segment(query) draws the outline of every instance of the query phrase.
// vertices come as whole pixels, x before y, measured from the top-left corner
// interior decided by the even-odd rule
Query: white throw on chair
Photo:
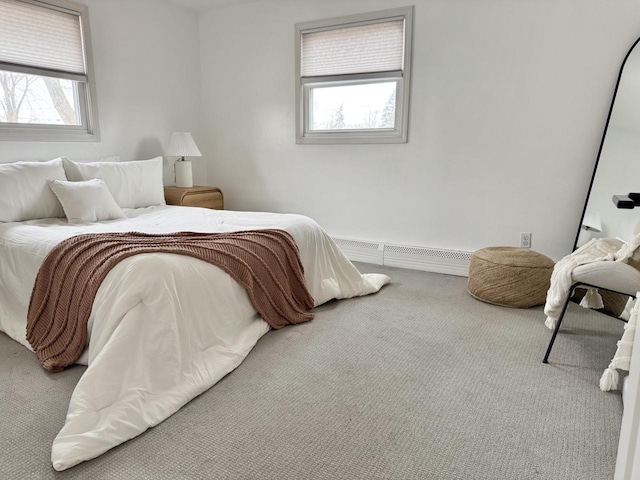
[[[545,307],[545,312],[548,316],[545,324],[554,331],[542,363],[548,363],[548,359],[572,294],[575,288],[580,287],[587,288],[588,292],[580,305],[590,308],[602,308],[603,304],[597,290],[604,290],[625,295],[634,298],[640,289],[640,271],[625,262],[629,261],[637,250],[640,240],[637,235],[633,241],[625,244],[617,240],[611,239],[594,239],[557,263],[553,273]]]

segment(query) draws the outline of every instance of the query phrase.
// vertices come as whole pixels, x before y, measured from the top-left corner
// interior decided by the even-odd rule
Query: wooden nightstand
[[[200,207],[220,210],[224,209],[223,194],[219,188],[213,187],[194,186],[190,188],[168,187],[164,187],[164,191],[166,202],[169,205]]]

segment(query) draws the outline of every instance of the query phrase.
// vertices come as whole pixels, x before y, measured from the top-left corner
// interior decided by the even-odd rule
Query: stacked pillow
[[[63,210],[53,193],[47,185],[47,180],[66,180],[61,157],[57,159],[45,162],[20,162],[8,164],[0,164],[0,212],[0,222],[16,222],[34,219],[65,216]]]
[[[57,180],[49,180],[48,185],[59,201],[69,222],[71,223],[94,222],[126,217],[114,199],[107,186],[103,180],[95,178],[90,180],[74,182]]]
[[[69,222],[93,222],[125,217],[122,208],[138,208],[165,204],[162,176],[162,156],[149,160],[123,162],[111,161],[102,161],[87,163],[70,161],[64,157],[45,162],[19,162],[7,164],[0,164],[0,191],[4,193],[0,198],[0,222],[15,222],[46,218],[66,216]]]

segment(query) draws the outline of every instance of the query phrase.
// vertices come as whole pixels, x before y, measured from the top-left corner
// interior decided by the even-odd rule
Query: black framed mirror
[[[612,201],[613,195],[626,195],[631,192],[640,192],[640,38],[632,44],[622,63],[600,146],[574,246],[574,250],[588,242],[592,238],[618,238],[626,242],[632,238],[635,227],[640,221],[640,209],[618,209]]]

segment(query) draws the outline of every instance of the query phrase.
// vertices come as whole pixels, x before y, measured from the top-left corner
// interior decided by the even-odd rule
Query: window
[[[411,48],[412,6],[339,18],[296,24],[296,92],[297,114],[296,135],[297,143],[407,143]]]
[[[99,139],[89,40],[88,10],[86,6],[64,0],[0,0],[0,140],[31,141],[87,141]]]

